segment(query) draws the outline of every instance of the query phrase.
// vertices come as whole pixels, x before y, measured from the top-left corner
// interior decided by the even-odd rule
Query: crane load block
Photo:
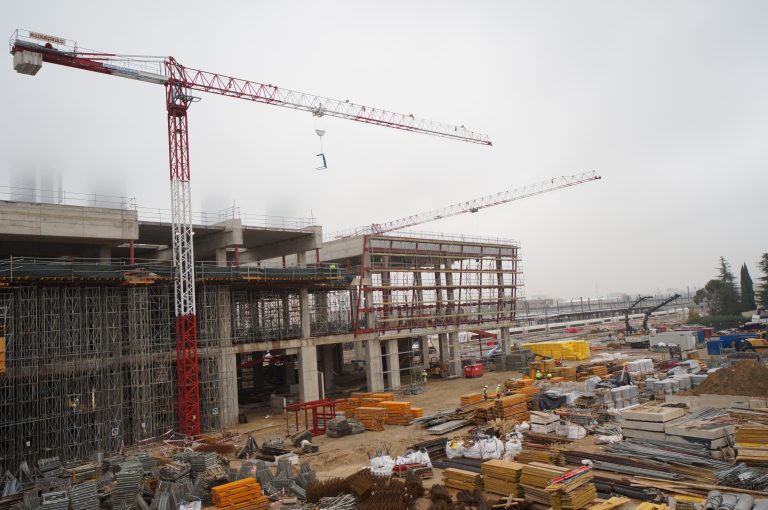
[[[17,51],[13,56],[13,64],[14,70],[21,74],[31,75],[34,76],[41,69],[43,60],[40,53],[25,51]]]

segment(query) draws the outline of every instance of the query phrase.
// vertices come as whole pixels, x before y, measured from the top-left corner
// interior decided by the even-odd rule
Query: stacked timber
[[[520,394],[513,394],[513,395],[502,397],[495,400],[495,414],[494,418],[507,419],[515,419],[519,421],[527,421],[529,417],[528,413],[528,409],[525,396]]]
[[[554,465],[560,463],[560,453],[547,449],[530,449],[526,448],[519,452],[516,457],[517,461],[524,464],[533,463]]]
[[[517,389],[533,385],[534,380],[529,378],[517,378],[519,379],[509,380],[505,381],[505,388],[508,390],[513,391]]]
[[[385,423],[389,425],[409,425],[413,418],[411,411],[411,406],[410,402],[396,401],[385,401],[379,402],[378,407],[381,407],[386,410],[386,414]]]
[[[477,404],[473,407],[474,413],[472,419],[473,423],[480,424],[484,424],[494,419],[495,409],[495,403],[491,400],[487,400]]]
[[[249,477],[233,482],[213,487],[211,490],[212,500],[216,508],[232,510],[236,509],[265,510],[269,509],[269,499],[263,495],[260,484],[253,478]]]
[[[424,409],[422,408],[412,407],[411,410],[412,418],[415,419],[420,418],[424,416]]]
[[[768,464],[768,426],[751,424],[749,425],[742,425],[737,428],[735,434],[735,446],[737,450],[737,461],[749,464]]]
[[[386,409],[379,407],[361,407],[356,408],[354,418],[361,422],[364,426],[366,430],[377,431],[384,430],[384,425],[387,415]]]
[[[460,400],[460,404],[462,407],[468,405],[478,402],[484,399],[482,393],[471,393],[469,394],[461,395]]]
[[[550,506],[551,502],[550,493],[545,490],[552,480],[561,476],[569,471],[568,469],[546,463],[538,462],[531,462],[523,466],[520,480],[525,496],[525,500],[532,503],[538,503]]]
[[[608,377],[608,368],[604,365],[594,365],[596,366],[587,367],[581,372],[579,374],[579,379],[586,379],[595,376],[602,378]]]
[[[494,459],[483,463],[481,467],[481,472],[483,476],[483,482],[484,490],[493,493],[505,496],[511,496],[514,498],[520,498],[524,494],[520,483],[520,479],[524,465],[517,462],[508,462]]]
[[[476,489],[483,489],[482,477],[479,473],[455,468],[448,468],[443,471],[443,482],[446,487],[462,490],[472,491]]]
[[[372,393],[367,396],[370,398],[374,398],[381,399],[381,401],[394,401],[395,396],[394,393],[390,392],[382,392],[380,393]]]
[[[589,505],[597,496],[595,485],[591,481],[593,477],[591,469],[582,467],[571,471],[560,477],[552,481],[545,489],[550,495],[550,502],[554,510],[575,510],[583,508]]]

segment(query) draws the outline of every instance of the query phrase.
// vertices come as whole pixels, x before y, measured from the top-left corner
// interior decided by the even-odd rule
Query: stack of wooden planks
[[[262,495],[261,486],[255,479],[250,477],[211,488],[212,500],[216,508],[232,510],[238,509],[245,510],[267,510],[269,507],[269,500],[266,496]]]
[[[523,386],[525,387],[518,388],[514,390],[513,394],[520,394],[525,396],[528,398],[527,401],[530,401],[532,396],[540,392],[540,388],[537,386]]]
[[[367,396],[370,398],[375,398],[380,399],[383,401],[393,401],[395,397],[394,393],[390,392],[382,392],[380,393],[372,393]]]
[[[541,462],[534,461],[524,465],[521,476],[520,482],[524,492],[526,501],[550,506],[551,502],[550,493],[545,490],[551,480],[560,476],[568,472],[568,469]]]
[[[587,483],[569,492],[564,492],[558,491],[551,494],[550,503],[554,510],[577,510],[589,506],[597,496],[595,485],[591,483]]]
[[[378,404],[378,406],[384,408],[386,411],[385,423],[389,425],[409,425],[413,418],[411,411],[411,406],[410,402],[400,401],[383,401]]]
[[[753,465],[758,464],[768,464],[768,427],[760,425],[740,425],[735,432],[735,446],[737,450],[737,461]]]
[[[469,394],[461,395],[460,400],[460,405],[463,406],[471,404],[483,400],[483,395],[480,393],[471,393]]]
[[[411,412],[413,419],[420,418],[424,416],[424,408],[412,407]]]
[[[474,412],[472,419],[473,423],[480,424],[484,424],[494,419],[495,403],[491,400],[487,400],[478,403],[472,408]]]
[[[355,410],[354,417],[364,425],[366,430],[379,431],[384,430],[384,425],[387,415],[386,409],[379,407],[365,407],[361,406]]]
[[[526,402],[526,396],[519,394],[513,394],[513,395],[502,397],[495,400],[495,418],[508,419],[516,419],[520,421],[527,421],[529,417],[528,412],[528,408]]]
[[[596,366],[587,367],[581,372],[579,374],[579,379],[585,379],[590,377],[597,376],[603,378],[608,375],[608,368],[604,365],[594,365]]]
[[[549,464],[553,465],[560,464],[560,453],[547,449],[536,449],[524,448],[516,457],[517,461],[524,464],[533,463]]]
[[[591,469],[581,468],[574,470],[536,462],[524,466],[521,477],[521,482],[527,501],[549,505],[555,510],[577,510],[589,506],[597,496],[597,491],[592,481],[592,474]]]
[[[481,474],[470,471],[454,468],[448,468],[443,471],[443,482],[446,487],[462,490],[472,491],[475,489],[483,489]]]
[[[524,494],[520,483],[520,479],[524,465],[517,462],[508,462],[494,459],[484,462],[481,466],[481,472],[483,476],[483,480],[484,490],[492,493],[519,498]]]

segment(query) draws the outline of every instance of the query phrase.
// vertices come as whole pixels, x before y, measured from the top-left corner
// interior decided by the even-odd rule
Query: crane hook
[[[325,130],[319,129],[315,129],[315,131],[318,136],[320,140],[320,152],[315,156],[322,157],[322,165],[315,168],[317,170],[322,170],[327,169],[327,163],[326,158],[323,151],[322,138],[325,134]]]

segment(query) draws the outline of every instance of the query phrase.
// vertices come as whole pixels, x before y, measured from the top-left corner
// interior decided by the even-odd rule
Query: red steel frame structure
[[[355,334],[375,332],[383,336],[390,335],[417,334],[429,328],[454,326],[463,327],[469,330],[514,322],[517,302],[522,290],[522,275],[518,244],[512,241],[453,239],[449,237],[435,238],[391,234],[362,236],[363,251],[355,317]]]
[[[36,75],[44,62],[165,86],[168,119],[169,159],[173,218],[173,255],[176,266],[175,293],[179,432],[194,437],[200,434],[200,411],[197,351],[197,322],[195,306],[193,233],[191,220],[190,165],[187,111],[191,103],[199,99],[190,95],[192,91],[211,93],[309,112],[316,116],[329,116],[489,146],[491,142],[487,135],[474,132],[464,127],[418,118],[413,116],[360,105],[344,100],[333,99],[183,66],[172,57],[157,57],[113,54],[82,49],[72,40],[18,29],[11,37],[10,48],[16,70],[21,74]]]

